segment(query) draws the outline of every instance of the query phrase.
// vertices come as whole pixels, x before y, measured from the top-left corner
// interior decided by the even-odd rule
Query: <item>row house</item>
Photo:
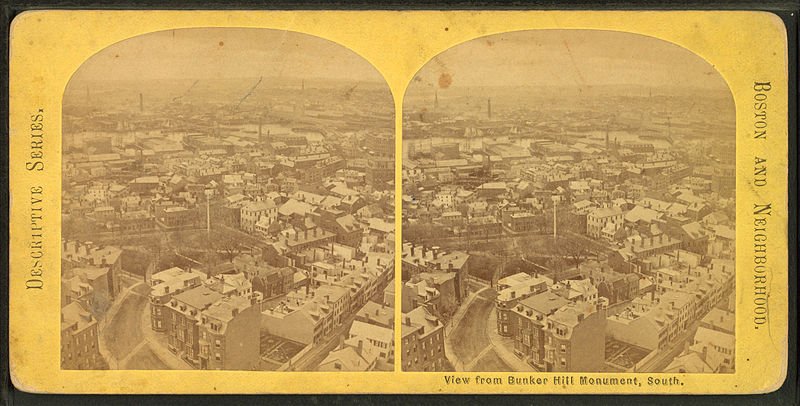
[[[193,269],[185,270],[175,267],[151,275],[150,280],[151,291],[149,295],[151,327],[154,331],[166,331],[169,323],[168,316],[165,306],[171,301],[172,297],[183,292],[199,286],[206,280],[206,274]]]
[[[198,334],[197,341],[199,352],[197,359],[199,369],[220,370],[256,370],[259,364],[260,346],[260,329],[253,326],[259,326],[260,320],[259,307],[252,302],[250,298],[239,296],[231,296],[223,299],[213,304],[201,312],[197,325]]]
[[[602,370],[605,364],[605,338],[607,301],[601,298],[597,303],[585,302],[571,303],[560,308],[546,318],[544,329],[545,333],[544,353],[545,357],[545,372],[585,372]]]
[[[497,331],[500,336],[513,336],[516,332],[512,324],[514,320],[511,314],[519,301],[541,293],[547,291],[548,287],[547,278],[525,274],[516,274],[498,281],[498,286],[507,286],[499,291],[495,300],[497,316]]]
[[[514,351],[517,356],[523,359],[540,371],[546,370],[544,347],[546,319],[556,311],[570,302],[566,299],[551,292],[546,291],[520,300],[508,313],[507,330],[511,332],[514,338]]]
[[[402,367],[403,371],[443,371],[448,362],[444,344],[444,325],[423,305],[409,312],[402,314],[401,335]]]
[[[61,308],[61,334],[60,338],[61,354],[61,369],[79,369],[84,370],[104,368],[105,361],[99,351],[97,321],[90,312],[83,308],[79,302],[72,302]]]
[[[269,333],[284,338],[308,345],[318,343],[325,337],[330,335],[334,329],[342,324],[349,308],[349,298],[348,289],[338,286],[325,285],[311,291],[307,287],[308,292],[304,295],[299,292],[291,293],[276,307],[261,312],[261,327]]]

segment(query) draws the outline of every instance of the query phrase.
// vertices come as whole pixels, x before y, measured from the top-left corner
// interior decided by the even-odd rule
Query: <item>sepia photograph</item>
[[[736,120],[733,95],[721,74],[710,64],[689,50],[657,38],[625,32],[575,29],[517,31],[481,37],[453,46],[434,57],[417,72],[405,93],[402,116],[402,221],[401,362],[403,371],[733,373],[735,369],[735,244]]]
[[[188,28],[146,33],[106,47],[84,62],[71,78],[63,96],[61,163],[61,369],[308,371],[394,371],[394,265],[395,149],[393,96],[383,77],[368,61],[339,43],[291,31],[249,28]]]

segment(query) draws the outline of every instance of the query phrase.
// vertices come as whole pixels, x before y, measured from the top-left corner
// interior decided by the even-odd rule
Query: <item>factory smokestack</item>
[[[491,99],[489,97],[487,100],[487,109],[488,119],[491,119],[492,117],[491,103]]]
[[[143,111],[143,94],[141,93],[139,93],[139,101],[140,113],[144,112]]]
[[[263,144],[263,140],[262,129],[263,120],[261,116],[259,116],[258,127],[258,142],[261,144]]]

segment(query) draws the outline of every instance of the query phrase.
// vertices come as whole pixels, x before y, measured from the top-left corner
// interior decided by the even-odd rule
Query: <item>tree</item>
[[[420,243],[425,240],[448,237],[446,229],[444,227],[437,225],[425,223],[426,224],[415,224],[405,225],[402,231],[404,240],[414,243]]]
[[[225,261],[230,261],[241,253],[242,245],[239,239],[232,232],[221,231],[223,232],[217,232],[213,238],[211,245],[215,251],[220,251],[221,256]]]
[[[573,236],[568,235],[563,237],[560,237],[557,245],[559,250],[563,255],[574,266],[579,266],[584,261],[591,252],[587,242]]]

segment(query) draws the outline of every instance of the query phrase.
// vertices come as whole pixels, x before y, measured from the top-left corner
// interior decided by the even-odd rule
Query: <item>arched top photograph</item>
[[[318,37],[282,30],[242,28],[195,28],[160,31],[134,37],[108,46],[84,62],[70,79],[63,98],[61,229],[61,369],[300,371],[394,371],[392,316],[385,306],[384,293],[393,276],[394,188],[394,99],[384,78],[368,61],[344,46]]]
[[[441,324],[450,353],[440,364],[402,364],[406,371],[734,373],[734,300],[736,123],[733,96],[721,74],[703,58],[676,44],[639,34],[594,30],[526,30],[489,35],[451,46],[423,65],[408,86],[403,105],[403,312],[428,312],[426,298],[417,294],[419,285],[440,289],[432,319]]]

